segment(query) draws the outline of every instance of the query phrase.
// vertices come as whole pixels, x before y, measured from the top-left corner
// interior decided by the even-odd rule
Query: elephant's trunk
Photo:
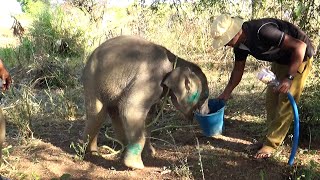
[[[208,99],[206,99],[204,103],[199,107],[198,112],[201,114],[206,115],[204,114],[209,114],[210,112],[210,110],[208,104]]]

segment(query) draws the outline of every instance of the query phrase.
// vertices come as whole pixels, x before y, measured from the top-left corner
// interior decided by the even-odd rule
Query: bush
[[[301,128],[301,132],[306,133],[307,133],[313,136],[313,138],[320,139],[320,105],[319,107],[320,101],[320,95],[319,91],[320,85],[320,71],[319,66],[320,68],[320,62],[316,59],[313,66],[313,73],[311,73],[309,78],[308,85],[305,89],[303,94],[299,105],[301,109],[300,115],[300,119],[302,124]],[[309,131],[310,128],[310,133]]]
[[[16,66],[16,54],[13,48],[7,47],[5,48],[0,48],[0,56],[5,65],[9,68],[14,66],[15,64]]]

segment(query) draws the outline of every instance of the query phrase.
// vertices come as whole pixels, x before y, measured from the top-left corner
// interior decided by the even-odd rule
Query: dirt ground
[[[162,130],[156,131],[152,134],[152,142],[158,153],[153,157],[144,157],[143,160],[146,167],[142,170],[131,170],[122,165],[120,156],[104,158],[97,156],[88,156],[82,161],[75,158],[76,153],[74,149],[70,148],[70,144],[77,141],[81,135],[84,124],[84,120],[82,119],[61,123],[54,121],[44,121],[36,127],[37,131],[34,135],[35,138],[26,143],[17,142],[17,138],[13,126],[9,123],[7,128],[11,128],[5,145],[12,145],[13,147],[10,153],[6,158],[7,163],[0,168],[0,173],[4,176],[10,179],[51,179],[55,178],[60,179],[128,179],[132,180],[153,179],[220,179],[271,179],[275,180],[289,179],[292,175],[292,168],[287,165],[290,149],[290,145],[283,145],[277,154],[273,157],[267,160],[255,160],[251,157],[252,153],[246,151],[246,147],[254,142],[254,133],[247,131],[247,127],[260,126],[253,123],[235,118],[229,118],[226,114],[223,135],[219,135],[214,137],[204,137],[196,122],[192,122],[192,126],[188,123],[181,121],[179,125],[183,127],[167,128]],[[295,161],[295,168],[306,164],[312,159],[320,164],[320,147],[312,147],[314,154],[305,156],[302,150],[307,148],[308,145],[301,143]],[[107,145],[115,149],[120,149],[119,145],[107,139],[101,134],[98,141],[100,145]],[[105,125],[102,131],[112,131],[110,125]],[[68,178],[63,178],[67,176],[71,176]]]

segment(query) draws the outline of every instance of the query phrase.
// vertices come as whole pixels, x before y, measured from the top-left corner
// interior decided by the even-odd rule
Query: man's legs
[[[278,147],[279,147],[285,138],[287,133],[289,130],[293,120],[293,113],[291,105],[287,97],[287,94],[278,93],[274,93],[271,87],[269,87],[266,94],[267,123],[267,127],[268,129],[265,141],[263,146],[258,152],[255,157],[258,158],[262,158],[269,157],[272,152]],[[300,65],[299,70],[292,83],[290,90],[291,95],[294,97],[296,102],[298,103],[306,81],[308,75],[312,67],[312,58]],[[288,66],[272,63],[272,70],[276,75],[278,79],[284,79],[288,71]]]

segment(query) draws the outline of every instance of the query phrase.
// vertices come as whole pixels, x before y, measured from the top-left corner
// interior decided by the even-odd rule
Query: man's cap
[[[222,14],[215,18],[213,22],[211,24],[211,35],[213,39],[213,44],[212,42],[213,48],[217,48],[221,47],[225,45],[231,40],[232,40],[237,33],[241,30],[243,22],[244,22],[241,18],[237,17],[231,17],[230,15],[226,14]]]

